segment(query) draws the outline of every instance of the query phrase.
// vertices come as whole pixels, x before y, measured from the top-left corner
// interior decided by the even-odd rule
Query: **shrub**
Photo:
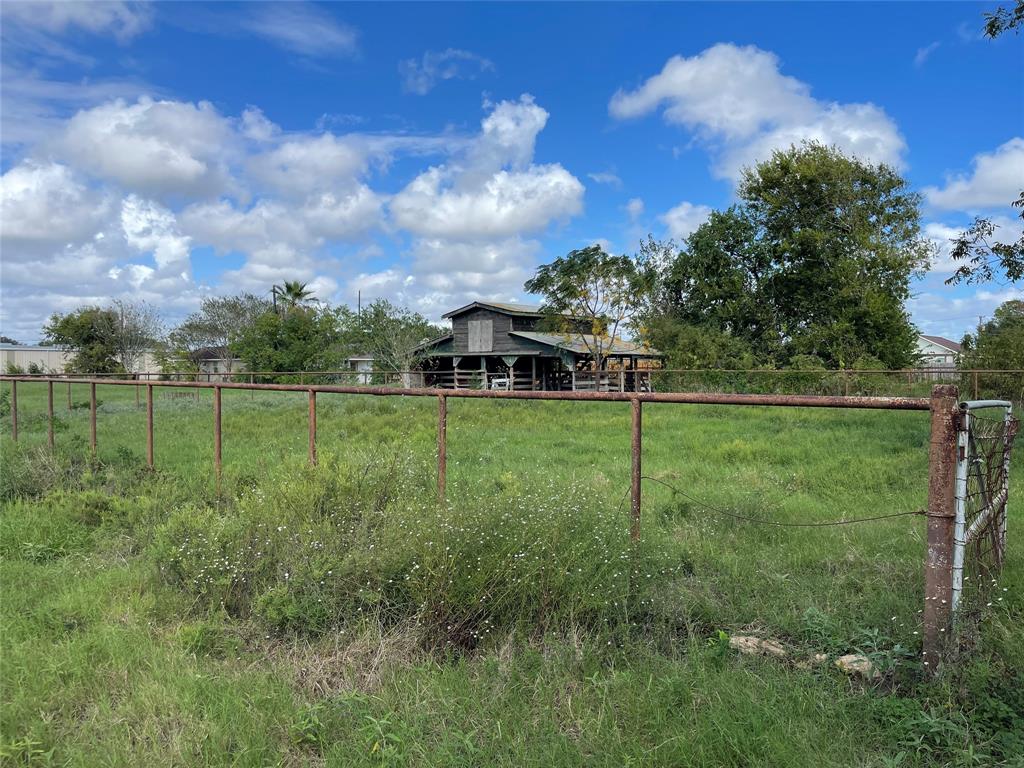
[[[276,631],[318,633],[370,621],[389,626],[408,621],[419,627],[423,641],[434,647],[471,648],[498,632],[540,633],[572,626],[600,629],[628,623],[635,612],[649,612],[649,589],[655,577],[667,572],[665,554],[652,545],[630,546],[627,515],[592,493],[544,488],[516,491],[514,485],[487,495],[454,495],[450,507],[436,505],[431,475],[407,457],[358,466],[323,460],[319,469],[274,477],[249,489],[227,510],[187,505],[175,511],[155,536],[153,553],[163,578],[190,594],[203,610],[225,610],[235,616],[254,616]]]

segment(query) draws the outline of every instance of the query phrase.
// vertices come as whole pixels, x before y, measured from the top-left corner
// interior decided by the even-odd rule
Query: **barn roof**
[[[594,341],[594,336],[577,334],[568,335],[523,331],[511,331],[510,335],[521,337],[538,343],[583,355],[590,354],[590,346]],[[655,357],[662,356],[659,351],[639,343],[623,339],[618,339],[606,347],[605,355],[644,356]]]
[[[520,316],[541,317],[545,314],[540,305],[515,303],[483,301],[475,301],[445,313],[442,318],[450,318],[476,308],[484,308],[511,315]]]

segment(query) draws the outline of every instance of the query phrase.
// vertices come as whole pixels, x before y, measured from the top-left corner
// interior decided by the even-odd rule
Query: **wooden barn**
[[[657,351],[628,340],[617,340],[608,351],[604,371],[596,373],[584,333],[590,326],[585,318],[568,318],[569,329],[563,333],[542,331],[544,316],[536,306],[477,301],[449,312],[442,316],[452,322],[451,332],[420,347],[423,385],[447,388],[477,388],[537,390],[651,391],[650,370],[659,365],[661,356]]]

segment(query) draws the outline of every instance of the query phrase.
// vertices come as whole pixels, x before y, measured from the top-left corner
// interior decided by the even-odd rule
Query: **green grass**
[[[211,399],[156,396],[156,475],[143,469],[145,417],[130,388],[99,386],[99,463],[76,460],[88,453],[88,407],[65,411],[65,388],[55,387],[57,455],[46,455],[45,384],[19,386],[20,441],[15,450],[4,425],[0,563],[2,640],[0,762],[13,765],[695,765],[1020,765],[1024,759],[1024,643],[1017,505],[1011,503],[1009,560],[970,657],[932,683],[918,669],[925,521],[917,516],[821,530],[757,526],[712,513],[705,506],[776,521],[810,522],[922,509],[927,495],[927,413],[644,405],[644,474],[667,481],[701,503],[646,482],[640,547],[628,544],[629,405],[449,400],[449,510],[433,503],[436,404],[430,399],[319,395],[320,468],[306,469],[306,400],[303,394],[224,392],[224,494],[214,491]],[[852,682],[830,666],[803,668],[811,654],[865,651],[889,671],[876,686]],[[786,661],[737,656],[719,633],[755,632],[782,641],[791,653]],[[88,402],[86,386],[72,392],[75,404]],[[1024,471],[1019,450],[1011,473]]]

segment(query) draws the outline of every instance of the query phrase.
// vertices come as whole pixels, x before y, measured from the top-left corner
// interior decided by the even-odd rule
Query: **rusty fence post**
[[[637,396],[631,400],[631,454],[632,458],[631,467],[631,520],[630,537],[634,542],[639,540],[640,536],[641,501],[641,479],[642,465],[641,461],[642,439],[642,402]]]
[[[93,458],[96,458],[97,448],[97,408],[96,383],[90,383],[90,447]]]
[[[933,388],[930,403],[931,423],[929,461],[929,478],[927,520],[927,544],[925,574],[925,593],[923,615],[923,661],[933,675],[937,671],[952,619],[952,597],[955,506],[954,496],[956,471],[958,388],[953,385],[938,385]]]
[[[317,462],[317,447],[316,443],[317,435],[316,391],[311,389],[308,394],[309,398],[308,407],[308,459],[310,466],[316,466]]]
[[[216,488],[217,495],[220,495],[221,489],[222,467],[222,390],[220,386],[214,386],[214,457]]]
[[[11,380],[11,416],[12,440],[16,442],[18,439],[18,415],[17,392],[17,380]]]
[[[72,384],[69,382],[67,385],[67,411],[70,412],[73,410],[72,393]]]
[[[54,386],[52,380],[48,380],[47,408],[48,412],[48,427],[47,432],[48,446],[51,451],[55,448],[54,429]]]
[[[437,488],[439,504],[444,505],[446,500],[447,444],[446,440],[447,422],[447,409],[446,394],[438,394],[438,427]]]
[[[154,431],[153,408],[153,385],[147,382],[146,391],[147,438],[146,447],[147,465],[150,469],[154,469]]]
[[[973,373],[973,397],[975,400],[979,399],[979,377],[978,372],[976,369]]]
[[[136,408],[141,407],[140,396],[140,385],[136,383],[135,390],[135,402]]]

